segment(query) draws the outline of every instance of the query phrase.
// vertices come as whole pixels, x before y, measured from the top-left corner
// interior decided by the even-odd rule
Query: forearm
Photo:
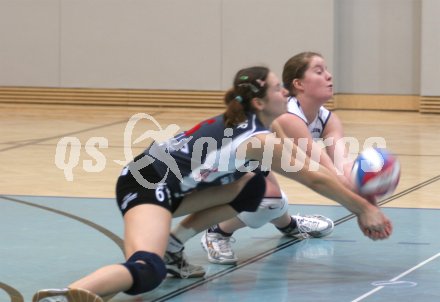
[[[346,187],[351,190],[353,190],[352,181],[351,183],[350,176],[351,167],[352,166],[348,167],[348,164],[344,164],[343,166],[339,168],[334,165],[330,158],[324,150],[323,150],[320,157],[320,164],[324,167],[328,169],[334,176],[336,178]]]
[[[341,204],[354,214],[358,215],[368,210],[368,208],[373,206],[368,201],[355,193],[345,186],[338,178],[335,173],[331,171],[322,165],[320,165],[318,169],[311,169],[311,162],[309,158],[305,158],[302,169],[295,172],[288,172],[281,168],[279,172],[285,176],[298,181],[318,193]],[[291,163],[293,163],[293,158]]]
[[[346,208],[351,212],[357,215],[361,214],[368,210],[368,208],[372,206],[368,201],[355,193],[348,188],[344,185],[336,178],[332,176],[330,172],[326,171],[325,172],[325,168],[320,168],[320,170],[316,172],[309,172],[317,175],[307,177],[310,184],[307,184],[308,187],[326,197],[337,202]]]

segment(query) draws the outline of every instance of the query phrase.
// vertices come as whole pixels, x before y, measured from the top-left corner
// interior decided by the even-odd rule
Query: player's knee
[[[233,209],[239,213],[245,211],[252,212],[256,211],[263,198],[265,193],[266,183],[264,175],[261,173],[257,173],[251,178],[233,201],[228,204],[233,207]]]
[[[162,281],[166,276],[167,272],[166,267],[161,257],[156,254],[148,252],[142,251],[137,251],[123,264],[129,271],[132,276],[133,280],[133,284],[131,288],[124,293],[131,295],[135,295],[143,293],[150,291],[159,286]]]
[[[245,224],[249,227],[254,228],[258,228],[271,221],[284,215],[288,210],[288,200],[286,195],[282,192],[282,196],[278,198],[264,198],[260,204],[256,212],[245,212],[239,213],[237,217]]]

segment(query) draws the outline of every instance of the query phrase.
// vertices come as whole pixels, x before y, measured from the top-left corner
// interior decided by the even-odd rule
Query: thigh
[[[203,210],[217,206],[227,204],[233,200],[241,191],[247,183],[255,174],[251,172],[245,174],[239,179],[231,183],[224,185],[219,185],[214,187],[210,187],[202,190],[193,192],[189,194],[184,198],[179,206],[173,214],[174,217],[185,215]]]
[[[171,219],[172,217],[170,211],[160,206],[153,204],[142,204],[134,207],[125,213],[124,218],[124,224],[125,228],[124,241],[126,259],[136,251],[146,251],[155,253],[163,258],[168,243],[168,239],[170,231]]]
[[[277,180],[274,173],[272,172],[270,172],[266,177],[266,188],[265,197],[280,197],[281,195],[281,189]]]

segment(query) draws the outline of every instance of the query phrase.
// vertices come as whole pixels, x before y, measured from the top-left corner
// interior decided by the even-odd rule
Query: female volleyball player
[[[346,186],[351,189],[350,172],[353,162],[347,158],[348,152],[343,140],[343,129],[342,124],[336,114],[330,112],[322,105],[333,97],[333,87],[332,76],[327,69],[326,63],[322,55],[312,52],[303,52],[292,57],[285,63],[283,71],[283,81],[285,88],[289,91],[288,112],[276,119],[276,123],[281,127],[278,134],[293,139],[295,143],[312,158],[325,167]],[[233,264],[238,260],[231,246],[231,235],[237,230],[246,226],[257,228],[270,222],[285,235],[292,236],[301,233],[316,237],[321,237],[329,234],[333,226],[330,220],[319,215],[311,216],[289,215],[287,198],[280,189],[274,177],[267,177],[267,189],[265,197],[256,212],[243,212],[231,219],[213,226],[203,233],[201,241],[210,262],[221,264]],[[323,139],[325,145],[325,151],[315,140]],[[179,236],[177,227],[174,236]]]
[[[346,188],[323,166],[317,171],[309,171],[310,159],[304,156],[304,167],[299,172],[288,172],[298,155],[304,153],[286,140],[276,139],[268,129],[275,118],[286,112],[287,101],[286,92],[275,75],[264,67],[250,67],[236,73],[232,89],[225,94],[227,109],[224,114],[203,121],[190,130],[182,133],[162,144],[154,143],[124,169],[117,182],[117,201],[124,218],[125,235],[124,244],[126,259],[125,263],[106,266],[60,290],[41,290],[34,295],[33,301],[68,301],[104,301],[100,298],[122,292],[135,295],[150,291],[157,287],[166,276],[168,268],[164,260],[169,236],[172,217],[188,214],[181,226],[192,225],[186,231],[186,236],[191,237],[212,225],[230,218],[244,211],[256,211],[265,193],[265,178],[261,168],[269,168],[303,184],[331,199],[335,200],[357,215],[360,228],[365,235],[373,239],[385,239],[392,233],[391,223],[378,208]]]

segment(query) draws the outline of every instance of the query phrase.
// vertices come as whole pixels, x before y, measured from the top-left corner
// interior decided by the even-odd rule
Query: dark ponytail
[[[238,125],[246,120],[246,113],[255,111],[251,104],[251,100],[254,98],[262,98],[266,95],[267,85],[266,80],[270,70],[265,67],[256,66],[240,70],[234,78],[233,87],[226,92],[224,99],[227,109],[224,115],[225,117],[225,123],[226,127],[232,127]]]

